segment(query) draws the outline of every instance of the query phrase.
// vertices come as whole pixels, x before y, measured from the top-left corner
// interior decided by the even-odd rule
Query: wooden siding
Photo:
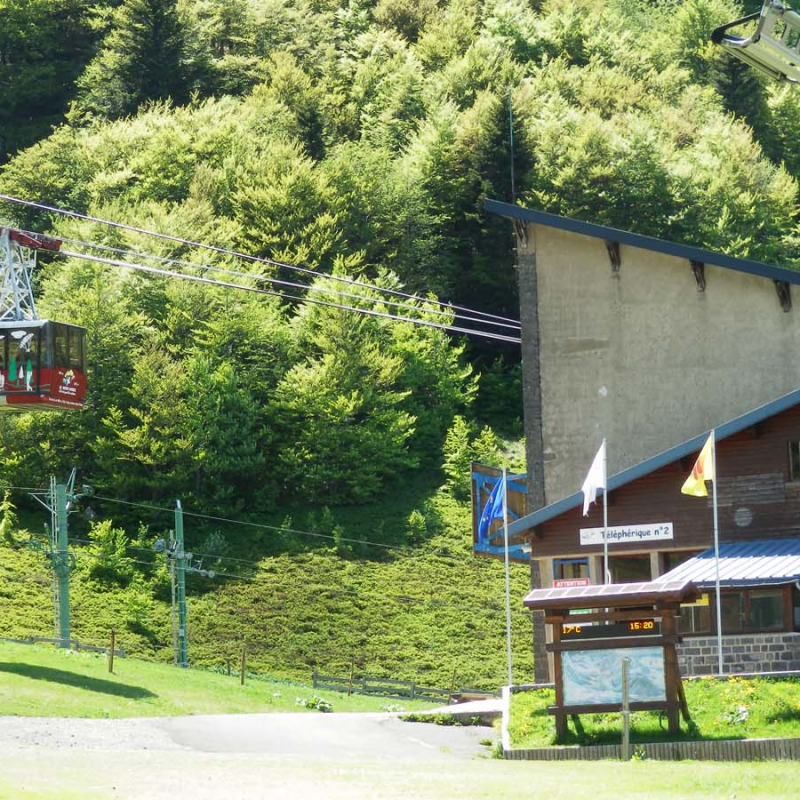
[[[726,542],[800,536],[800,484],[789,482],[788,441],[800,441],[800,405],[776,415],[751,429],[717,442],[718,504],[720,540]],[[704,549],[713,543],[711,500],[683,495],[679,491],[694,465],[695,455],[659,469],[610,493],[608,500],[608,522],[610,527],[669,522],[673,524],[673,539],[609,544],[610,555],[656,551]],[[582,508],[577,507],[539,526],[531,539],[533,558],[588,556],[602,554],[602,545],[581,546],[579,529],[603,527],[602,500],[599,496],[586,518],[582,516]]]

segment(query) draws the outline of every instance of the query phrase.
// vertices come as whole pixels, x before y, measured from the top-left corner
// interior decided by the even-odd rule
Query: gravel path
[[[473,797],[475,787],[464,772],[489,763],[477,758],[488,751],[479,741],[493,737],[492,729],[407,723],[390,714],[286,714],[205,716],[132,719],[79,719],[0,717],[0,798],[129,798],[139,799],[187,797],[197,800],[284,798],[323,799]]]
[[[27,748],[42,748],[47,752],[67,749],[117,751],[183,750],[187,748],[173,741],[168,732],[159,728],[161,720],[141,718],[135,719],[78,719],[11,717],[0,717],[0,750],[10,747]]]
[[[480,741],[492,733],[491,729],[476,727],[456,727],[403,722],[397,716],[384,713],[338,714],[285,713],[280,714],[227,715],[124,719],[81,719],[0,717],[0,747],[43,748],[48,752],[59,750],[146,752],[191,751],[206,753],[259,753],[273,755],[326,757],[379,756],[390,754],[395,759],[430,760],[471,759],[483,750]]]

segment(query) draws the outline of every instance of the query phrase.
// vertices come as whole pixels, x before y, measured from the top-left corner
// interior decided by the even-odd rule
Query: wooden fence
[[[408,681],[364,676],[359,678],[340,677],[320,674],[314,669],[313,674],[313,687],[351,694],[360,694],[390,698],[427,701],[437,703],[449,703],[453,697],[468,695],[475,699],[496,697],[498,694],[476,689],[467,689],[449,690],[422,686],[413,681]]]
[[[109,648],[105,646],[99,646],[83,644],[77,639],[66,639],[47,637],[39,637],[32,636],[22,639],[14,639],[1,636],[2,640],[20,644],[49,643],[64,645],[70,649],[78,651],[89,651],[107,654]],[[121,657],[125,657],[124,647],[120,647],[114,649],[114,654]]]
[[[759,739],[694,741],[651,743],[633,745],[633,749],[647,759],[663,760],[755,761],[778,760],[800,760],[800,738],[787,739]],[[514,760],[544,760],[548,761],[622,759],[622,745],[596,745],[592,746],[577,746],[547,747],[531,749],[504,749],[504,758]]]

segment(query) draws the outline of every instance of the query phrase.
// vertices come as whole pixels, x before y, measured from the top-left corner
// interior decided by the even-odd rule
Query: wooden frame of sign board
[[[639,695],[634,691],[630,704],[630,711],[660,710],[666,713],[670,733],[678,733],[681,713],[687,723],[690,717],[683,689],[676,648],[681,639],[677,631],[677,620],[681,604],[696,601],[701,594],[692,582],[678,585],[674,582],[654,581],[645,583],[594,585],[585,587],[540,589],[531,591],[523,602],[528,609],[545,611],[545,621],[552,628],[552,641],[546,648],[554,657],[555,704],[548,709],[555,717],[557,737],[567,733],[567,717],[590,713],[622,711],[621,692],[617,692],[615,675],[607,669],[625,657],[630,659],[639,676],[633,679],[640,687]]]

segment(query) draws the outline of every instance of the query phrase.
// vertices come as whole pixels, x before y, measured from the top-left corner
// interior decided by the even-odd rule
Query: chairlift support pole
[[[67,484],[58,484],[55,477],[51,476],[45,501],[36,494],[31,495],[50,512],[49,537],[49,548],[46,552],[53,570],[55,634],[61,641],[60,647],[69,648],[71,639],[69,578],[75,561],[68,550],[68,525],[69,503],[78,496],[73,492],[76,472],[74,468]],[[35,549],[43,550],[39,544]],[[32,539],[31,546],[37,541]]]
[[[70,632],[70,599],[69,592],[70,564],[68,548],[68,488],[66,484],[56,484],[53,500],[56,514],[55,548],[53,552],[53,566],[57,581],[58,590],[58,615],[59,637],[62,641],[60,647],[69,648]]]
[[[202,568],[202,560],[193,565],[193,553],[185,551],[182,502],[177,499],[174,515],[174,530],[170,531],[169,545],[162,539],[155,543],[156,552],[165,552],[171,578],[171,599],[174,661],[177,666],[184,668],[188,667],[188,638],[186,588],[185,581],[187,572],[195,573],[210,578],[216,577],[214,570]]]
[[[173,556],[174,569],[176,581],[176,594],[178,622],[177,637],[177,649],[176,658],[178,666],[184,668],[188,667],[187,618],[187,613],[185,579],[187,555],[184,550],[183,512],[180,500],[176,500],[175,514],[175,538]]]

